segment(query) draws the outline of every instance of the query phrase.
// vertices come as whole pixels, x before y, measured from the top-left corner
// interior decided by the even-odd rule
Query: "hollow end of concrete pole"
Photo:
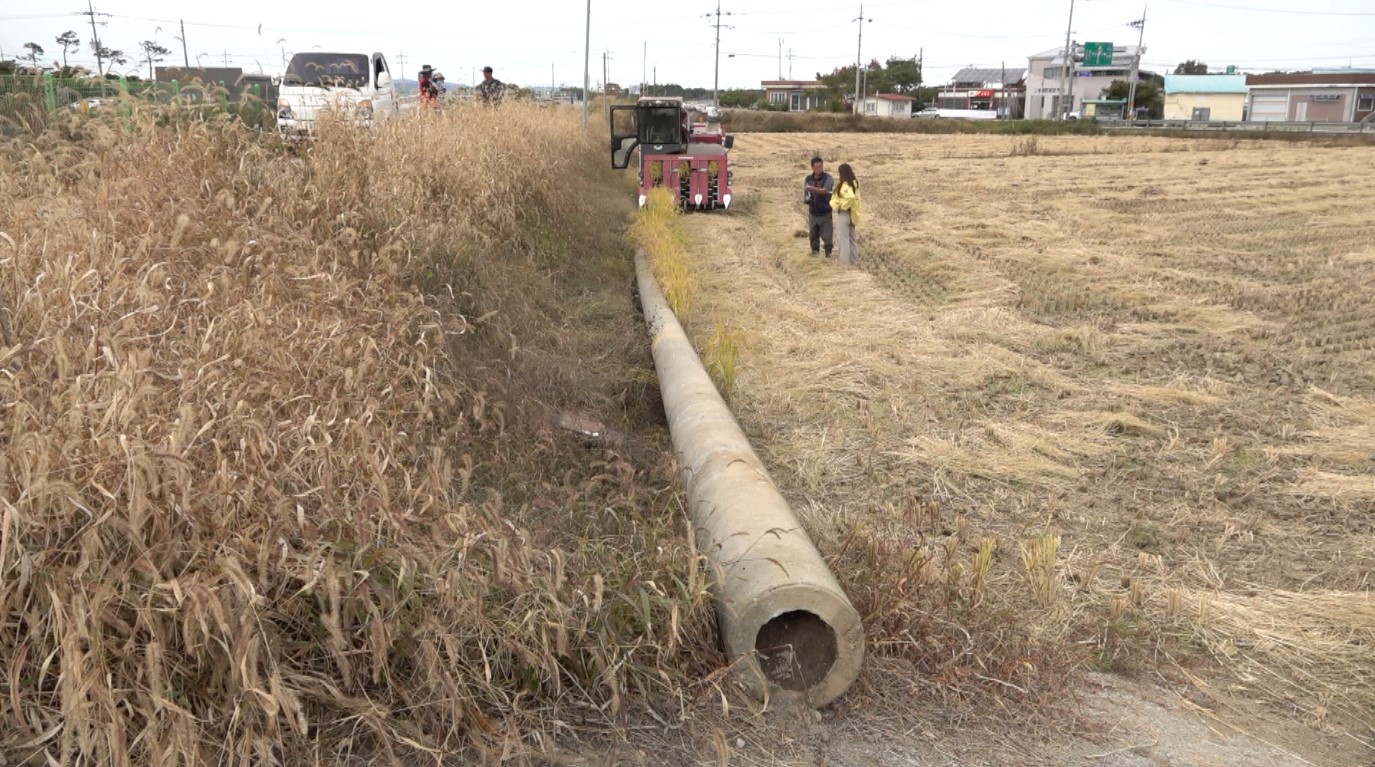
[[[803,693],[811,707],[821,708],[842,695],[858,677],[864,655],[864,634],[859,615],[843,594],[820,585],[808,583],[789,583],[767,590],[744,604],[723,603],[720,612],[723,643],[729,659],[736,664],[738,677],[752,695],[762,699],[772,690],[779,689]]]

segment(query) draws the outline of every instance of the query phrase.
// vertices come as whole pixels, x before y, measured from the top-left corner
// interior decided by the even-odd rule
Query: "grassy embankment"
[[[675,710],[717,663],[703,570],[684,533],[658,428],[657,394],[632,299],[632,269],[621,234],[632,203],[606,168],[600,134],[583,132],[572,114],[517,106],[399,121],[371,134],[337,130],[293,153],[230,122],[181,121],[138,107],[127,130],[122,115],[60,116],[46,132],[0,148],[0,296],[11,315],[0,345],[0,660],[0,753],[12,763],[179,764],[332,762],[352,752],[398,758],[460,752],[487,759],[545,750],[568,735],[610,731],[647,702]],[[595,444],[564,426],[591,418],[609,427]]]

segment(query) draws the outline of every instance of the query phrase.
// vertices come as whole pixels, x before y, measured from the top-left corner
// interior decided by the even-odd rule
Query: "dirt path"
[[[735,150],[738,189],[757,196],[731,215],[693,217],[701,291],[689,327],[702,343],[722,324],[735,328],[742,348],[732,402],[756,448],[850,589],[867,577],[846,543],[856,529],[895,548],[938,552],[912,575],[925,588],[954,582],[962,600],[973,589],[972,648],[1002,619],[1039,643],[1073,644],[1089,667],[1161,681],[1147,683],[1100,675],[1070,686],[1083,694],[1081,728],[1048,728],[1044,739],[940,757],[942,747],[972,748],[1009,732],[975,716],[971,743],[968,725],[900,733],[865,730],[863,717],[832,730],[850,752],[835,764],[1056,764],[1056,753],[1086,764],[1363,764],[1374,758],[1375,606],[1369,593],[1375,562],[1375,333],[1367,312],[1375,268],[1369,216],[1371,150],[1136,139],[744,135]],[[864,269],[850,271],[809,256],[796,195],[810,155],[819,152],[831,163],[852,161],[865,185]],[[880,646],[904,640],[901,625],[879,613],[865,618]],[[978,577],[977,552],[986,544],[992,561]],[[994,683],[1018,686],[1019,680],[990,670]]]

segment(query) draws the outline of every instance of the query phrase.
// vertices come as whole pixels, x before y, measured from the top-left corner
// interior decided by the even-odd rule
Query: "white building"
[[[862,99],[860,103],[860,112],[865,116],[908,118],[912,117],[912,105],[914,101],[912,97],[894,94],[875,94]]]
[[[1029,65],[1026,80],[1026,101],[1025,116],[1029,119],[1055,119],[1057,113],[1081,111],[1085,99],[1098,99],[1114,80],[1129,81],[1134,60],[1137,55],[1137,45],[1114,45],[1111,65],[1086,66],[1083,62],[1072,64],[1069,80],[1069,98],[1063,100],[1065,65],[1062,47],[1041,52],[1028,58]],[[1074,44],[1076,56],[1082,56],[1082,44]],[[1148,49],[1141,47],[1142,55]]]
[[[767,102],[772,105],[785,107],[787,111],[799,112],[820,108],[823,104],[826,96],[824,83],[816,80],[797,81],[793,80],[765,80],[761,82]]]

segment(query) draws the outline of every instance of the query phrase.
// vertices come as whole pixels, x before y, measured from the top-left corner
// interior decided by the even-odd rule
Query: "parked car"
[[[939,109],[935,107],[928,107],[913,113],[912,118],[939,118],[942,116]]]
[[[313,51],[295,54],[289,62],[278,92],[277,113],[278,129],[284,137],[298,137],[311,135],[318,116],[327,111],[361,125],[370,125],[377,121],[388,119],[398,113],[397,93],[384,54],[330,53]]]

